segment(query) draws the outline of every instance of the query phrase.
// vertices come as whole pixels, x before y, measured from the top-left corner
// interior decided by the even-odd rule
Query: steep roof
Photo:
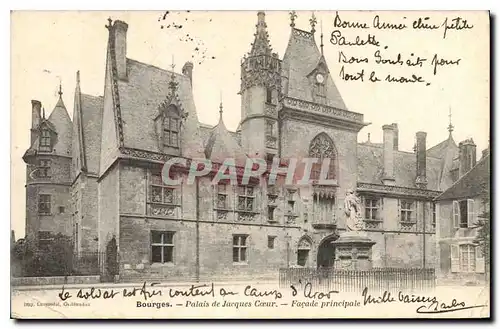
[[[436,198],[436,200],[449,200],[467,198],[472,198],[483,195],[486,193],[490,194],[490,179],[491,175],[490,170],[490,156],[489,154],[484,157],[468,172],[459,179],[449,188]]]
[[[329,71],[326,62],[319,49],[315,41],[313,33],[305,31],[292,27],[290,36],[283,60],[282,69],[283,75],[286,79],[284,93],[289,97],[310,101],[314,101],[312,95],[312,87],[310,76],[317,68],[323,66],[324,70]],[[347,110],[344,102],[330,74],[328,74],[325,81],[325,87],[327,99],[327,105],[340,109]],[[304,88],[304,86],[311,86],[311,88]]]
[[[221,162],[228,158],[232,158],[236,159],[236,164],[241,164],[241,160],[244,160],[246,157],[242,149],[233,136],[227,129],[223,121],[222,116],[222,106],[220,118],[218,123],[211,131],[206,142],[205,147],[205,156],[210,159],[216,162]]]
[[[118,80],[118,84],[121,112],[121,119],[123,126],[123,143],[125,147],[140,149],[160,153],[154,121],[158,114],[158,108],[165,100],[169,94],[169,85],[173,75],[178,85],[177,92],[178,98],[184,110],[188,115],[183,125],[182,143],[185,156],[198,157],[204,153],[200,135],[196,110],[190,81],[188,77],[150,65],[139,62],[131,59],[127,59],[127,81]]]
[[[366,183],[381,184],[383,172],[383,147],[376,144],[358,144],[357,150],[358,160],[358,181]],[[402,151],[394,151],[394,168],[395,182],[397,186],[407,187],[412,188],[416,187],[415,183],[416,173],[416,154]],[[435,190],[439,190],[439,181],[441,166],[441,160],[427,156],[427,181],[428,179],[427,189]]]
[[[81,94],[82,106],[83,127],[84,145],[84,153],[88,172],[97,173],[99,172],[99,161],[101,142],[102,113],[103,105],[103,96],[94,96],[85,94]]]
[[[440,158],[444,158],[448,147],[452,147],[456,148],[457,153],[458,151],[458,147],[455,142],[453,138],[451,133],[450,133],[448,138],[439,143],[432,147],[427,150],[427,155],[433,157]]]

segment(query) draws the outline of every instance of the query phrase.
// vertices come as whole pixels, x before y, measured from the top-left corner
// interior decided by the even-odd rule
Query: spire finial
[[[449,121],[448,130],[450,134],[451,134],[454,129],[454,126],[452,124],[452,116],[451,105],[449,108],[449,113],[448,118],[449,116]]]
[[[311,17],[309,21],[311,26],[311,33],[314,34],[316,30],[315,29],[316,23],[317,25],[317,20],[315,15],[313,11]]]
[[[372,134],[368,133],[368,138],[367,143],[371,143],[371,135]]]
[[[321,53],[322,57],[324,55],[323,48],[324,47],[323,42],[323,31],[322,20],[320,20],[320,28],[321,32],[320,37],[320,45]]]
[[[80,71],[78,70],[76,74],[76,80],[78,86],[80,83]]]
[[[221,90],[220,92],[220,104],[219,108],[220,120],[222,120],[223,110],[222,92]]]
[[[63,93],[62,90],[62,82],[60,77],[59,80],[59,89],[58,93],[61,98]]]
[[[45,109],[43,106],[42,111],[42,118],[45,119]]]
[[[171,94],[171,95],[175,95],[177,89],[178,83],[176,82],[175,75],[175,70],[174,72],[175,66],[174,59],[174,55],[172,55],[172,62],[171,66],[172,70],[171,79],[169,83],[169,87]]]
[[[289,11],[290,21],[290,26],[293,28],[295,25],[295,20],[297,17],[297,15],[295,11],[291,11],[290,13]]]

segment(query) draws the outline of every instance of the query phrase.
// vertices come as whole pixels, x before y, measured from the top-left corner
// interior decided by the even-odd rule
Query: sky
[[[241,99],[238,94],[240,82],[240,60],[250,49],[257,20],[257,12],[249,11],[204,12],[198,11],[169,12],[164,18],[165,12],[100,12],[94,11],[48,12],[11,12],[11,223],[17,238],[24,236],[25,214],[25,165],[21,157],[29,146],[32,99],[40,100],[49,116],[58,99],[57,91],[61,82],[64,102],[72,118],[76,71],[80,71],[82,92],[93,95],[103,95],[105,61],[108,32],[105,27],[108,17],[125,21],[129,25],[127,37],[127,57],[166,69],[175,64],[174,71],[179,72],[186,61],[194,62],[193,85],[195,102],[200,122],[215,125],[218,120],[221,97],[224,105],[224,120],[228,129],[235,130],[240,120]],[[366,141],[369,133],[372,142],[382,142],[382,124],[398,123],[400,149],[412,151],[416,131],[426,131],[428,148],[448,138],[449,111],[454,125],[453,137],[457,143],[468,138],[473,138],[477,146],[478,159],[488,145],[489,135],[489,24],[487,13],[483,12],[340,12],[336,21],[336,12],[314,12],[317,20],[315,37],[319,46],[321,29],[324,35],[324,54],[334,81],[348,109],[364,114],[364,120],[371,124],[359,131],[358,142]],[[288,12],[272,11],[265,14],[272,49],[282,57],[290,36],[290,20]],[[334,30],[339,31],[346,41],[367,40],[369,33],[380,45],[344,46],[341,40],[330,40]],[[294,27],[309,31],[312,12],[298,11]],[[399,83],[382,81],[388,74],[395,77],[418,75],[426,83]],[[372,26],[377,13],[380,21],[408,25],[405,29],[377,29]],[[441,26],[435,30],[413,29],[412,22],[420,17],[423,21]],[[366,22],[370,29],[340,28],[341,22]],[[352,57],[368,59],[368,63],[351,64],[338,62],[341,51],[347,61]],[[376,62],[377,58],[396,60],[399,53],[403,64],[384,64]],[[426,58],[421,66],[408,67],[405,60],[410,59],[414,62],[416,57]],[[347,81],[346,73],[356,77],[361,70],[365,71],[364,80]],[[463,20],[473,28],[453,29],[453,18],[461,17],[458,27],[464,27]],[[434,76],[432,61],[435,55],[438,62],[451,64],[438,66]],[[367,80],[373,70],[381,81],[374,83]],[[444,19],[449,27],[444,38]]]

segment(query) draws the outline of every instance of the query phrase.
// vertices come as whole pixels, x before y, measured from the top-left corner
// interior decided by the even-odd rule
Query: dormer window
[[[40,152],[51,152],[52,147],[51,142],[51,135],[49,130],[47,129],[42,129],[41,133],[40,142],[39,148]]]
[[[163,123],[164,137],[164,145],[168,147],[172,147],[177,148],[179,147],[179,139],[180,117],[179,112],[175,106],[169,106],[165,112],[164,117]]]

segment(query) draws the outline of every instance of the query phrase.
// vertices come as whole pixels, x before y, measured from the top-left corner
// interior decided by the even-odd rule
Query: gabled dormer
[[[310,82],[312,97],[313,101],[323,104],[326,104],[327,92],[327,82],[330,77],[330,72],[327,65],[326,61],[323,55],[322,55],[319,60],[318,64],[316,66],[307,76]]]
[[[172,73],[171,81],[169,83],[169,94],[165,100],[158,105],[158,113],[154,120],[155,124],[155,128],[159,150],[164,153],[174,155],[180,155],[181,143],[181,134],[184,120],[187,118],[188,114],[184,109],[182,103],[179,98],[177,92],[178,85],[175,79],[175,74]]]

